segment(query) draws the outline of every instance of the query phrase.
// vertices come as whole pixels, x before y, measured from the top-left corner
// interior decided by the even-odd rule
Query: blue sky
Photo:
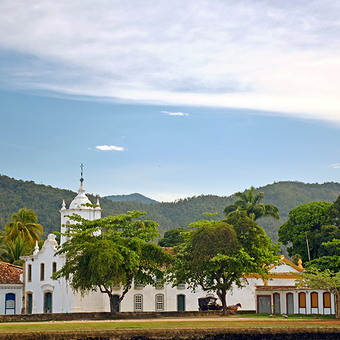
[[[101,195],[139,193],[161,201],[171,201],[180,198],[203,194],[229,195],[248,188],[285,180],[319,183],[340,180],[340,95],[340,4],[336,1],[317,2],[293,1],[170,1],[98,1],[91,3],[80,1],[19,0],[15,2],[4,0],[0,4],[0,136],[1,174],[67,189],[77,190],[81,163],[85,165],[85,189],[89,192]]]

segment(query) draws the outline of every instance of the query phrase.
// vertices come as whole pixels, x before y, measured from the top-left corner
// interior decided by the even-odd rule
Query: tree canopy
[[[251,273],[257,273],[266,276],[268,266],[276,261],[278,258],[275,253],[277,248],[273,246],[270,239],[258,225],[243,212],[239,212],[238,214],[234,214],[231,219],[220,221],[211,221],[203,220],[193,223],[189,226],[189,231],[185,233],[185,242],[179,245],[179,250],[175,257],[174,263],[171,269],[170,280],[175,285],[186,283],[193,291],[200,285],[204,291],[215,291],[222,304],[224,315],[227,310],[226,295],[227,291],[231,289],[234,284],[239,287],[246,285],[247,282],[244,276]]]
[[[5,240],[9,240],[14,241],[20,235],[24,241],[26,238],[32,247],[36,241],[40,241],[39,234],[43,234],[43,229],[42,225],[37,223],[38,219],[36,214],[32,209],[21,208],[18,212],[12,215],[12,221],[5,225]]]
[[[292,244],[287,249],[289,256],[299,254],[304,262],[309,260],[307,241],[309,246],[311,260],[315,259],[321,256],[330,255],[334,255],[335,249],[325,247],[322,243],[325,242],[330,241],[334,238],[339,238],[340,234],[338,229],[334,225],[330,225],[331,221],[329,214],[329,210],[333,204],[325,202],[315,202],[298,206],[290,211],[288,221],[281,225],[278,231],[279,241],[285,245]]]
[[[43,226],[37,223],[37,216],[33,210],[24,208],[21,208],[18,212],[12,215],[12,221],[7,223],[5,226],[5,230],[0,236],[0,260],[17,265],[22,265],[23,261],[19,258],[22,256],[27,255],[32,252],[36,241],[40,241],[39,234],[42,234],[43,230]]]
[[[182,243],[184,242],[184,238],[182,234],[182,233],[186,231],[184,228],[175,228],[169,230],[164,233],[164,238],[163,238],[158,241],[158,245],[162,247],[172,247],[177,246]]]
[[[82,218],[78,215],[73,215],[72,219],[77,223],[68,225],[69,229],[64,235],[68,237],[57,254],[65,254],[66,259],[65,264],[59,271],[54,274],[53,278],[69,277],[73,289],[84,295],[94,290],[98,289],[109,296],[111,313],[115,313],[117,307],[131,287],[133,283],[145,285],[149,284],[156,285],[156,277],[163,277],[163,266],[171,262],[171,256],[160,247],[151,242],[158,236],[157,222],[147,220],[142,222],[139,218],[146,213],[135,211],[91,221]],[[115,305],[113,301],[113,286],[121,286],[123,293]]]
[[[0,247],[0,260],[6,262],[16,265],[22,266],[24,261],[19,258],[22,256],[24,256],[29,254],[33,251],[33,247],[31,246],[27,240],[22,238],[19,234],[15,239],[16,240],[2,240],[2,244]]]
[[[232,204],[225,207],[224,211],[223,211],[226,217],[230,216],[236,211],[246,211],[247,215],[254,221],[260,218],[266,217],[270,216],[278,220],[279,218],[279,211],[277,207],[272,204],[266,204],[260,203],[264,196],[263,192],[257,193],[259,194],[254,194],[255,187],[254,189],[253,185],[247,192],[237,192],[233,195],[239,198]]]

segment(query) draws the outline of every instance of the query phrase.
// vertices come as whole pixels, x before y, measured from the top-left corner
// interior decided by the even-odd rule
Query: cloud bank
[[[71,1],[25,0],[1,0],[0,5],[0,87],[54,91],[74,95],[114,98],[118,100],[153,103],[234,107],[284,112],[289,115],[336,121],[340,121],[339,109],[340,101],[338,90],[340,86],[340,2],[335,0],[306,2],[291,0],[280,1],[262,0],[250,2],[245,0],[235,1],[178,0],[171,1],[159,0],[152,2],[125,0],[86,2],[78,0]]]
[[[96,149],[103,151],[124,151],[124,147],[120,147],[111,145],[110,146],[108,145],[104,145],[100,146],[96,146]]]

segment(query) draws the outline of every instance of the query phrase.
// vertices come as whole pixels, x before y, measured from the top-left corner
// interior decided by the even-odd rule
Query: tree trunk
[[[114,305],[114,299],[113,301],[114,296],[111,291],[111,288],[108,289],[107,287],[103,286],[103,287],[99,285],[99,290],[100,288],[101,293],[105,293],[109,296],[110,306],[110,313],[112,314],[116,314],[116,310],[118,306],[121,302],[131,287],[131,283],[129,284],[128,284],[124,291],[123,290],[122,294],[116,303]]]
[[[217,290],[217,292],[216,292],[222,304],[222,308],[223,314],[221,315],[225,316],[227,315],[227,311],[226,296],[226,291],[224,290]]]
[[[336,319],[340,319],[340,292],[336,292],[334,295],[335,313],[335,317]]]
[[[26,260],[24,260],[23,267],[23,290],[22,295],[23,293],[22,300],[22,307],[21,314],[25,314],[27,313],[26,302],[26,270]]]

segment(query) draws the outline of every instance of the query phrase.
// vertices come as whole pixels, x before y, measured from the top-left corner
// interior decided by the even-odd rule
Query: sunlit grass
[[[211,320],[200,320],[198,317],[197,320],[166,319],[151,321],[133,320],[135,321],[78,321],[52,322],[8,323],[0,323],[0,333],[13,332],[49,332],[72,331],[83,331],[133,329],[183,329],[202,328],[206,329],[211,328],[251,328],[272,327],[276,328],[293,327],[340,327],[340,321],[335,320],[334,317],[328,316],[315,319],[314,316],[296,316],[286,319],[281,316],[274,318],[270,318],[266,315],[258,316],[242,315],[243,321],[236,317],[221,317],[220,319],[214,318]]]
[[[305,315],[307,314],[292,314],[287,316],[288,319],[314,319],[331,320],[335,320],[335,316],[333,315],[323,315],[317,314],[319,315],[314,314],[310,315],[311,314]],[[256,319],[263,318],[270,318],[270,314],[260,314],[256,313],[258,314],[243,314],[235,315],[232,317],[243,318],[252,318]],[[280,319],[284,318],[282,315],[278,314],[274,314],[272,318]]]

